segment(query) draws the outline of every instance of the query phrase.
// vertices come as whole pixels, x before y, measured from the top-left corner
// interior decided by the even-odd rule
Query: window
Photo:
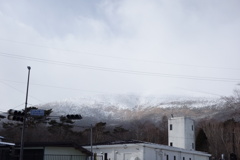
[[[194,149],[194,143],[192,143],[192,149]]]
[[[167,154],[166,156],[166,160],[169,160],[169,156]]]
[[[106,153],[104,153],[104,160],[108,160],[108,154]]]
[[[185,160],[185,157],[183,157],[183,160]]]
[[[176,160],[176,156],[174,156],[174,160]]]
[[[170,130],[174,129],[173,128],[172,124],[170,124]]]
[[[173,146],[173,144],[174,143],[170,142],[170,146]]]
[[[192,132],[194,130],[194,126],[192,124]]]
[[[191,160],[191,158],[188,159]]]

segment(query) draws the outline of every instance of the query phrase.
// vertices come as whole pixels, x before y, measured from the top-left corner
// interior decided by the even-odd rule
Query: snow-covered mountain
[[[177,97],[163,96],[159,97],[153,96],[126,95],[98,95],[96,96],[87,96],[78,98],[74,98],[68,99],[61,101],[49,103],[37,107],[47,109],[53,109],[53,115],[81,114],[83,118],[82,122],[83,121],[91,123],[98,121],[109,121],[113,122],[118,121],[128,121],[145,118],[157,121],[161,119],[163,115],[169,115],[173,114],[177,116],[192,116],[196,117],[202,116],[206,116],[208,111],[209,112],[213,110],[219,105],[219,100],[211,98],[187,97]],[[204,113],[204,115],[200,115]]]

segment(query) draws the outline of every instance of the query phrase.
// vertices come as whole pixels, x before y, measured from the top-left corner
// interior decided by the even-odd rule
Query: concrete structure
[[[168,121],[168,142],[169,146],[171,146],[181,148],[188,150],[195,150],[195,131],[194,122],[192,119],[184,117],[173,117],[175,118],[170,118]]]
[[[139,141],[122,141],[100,144],[94,144],[92,147],[93,151],[97,156],[97,160],[209,160],[211,155],[207,153],[203,152],[195,151],[195,146],[194,121],[189,118],[183,117],[178,117],[174,118],[168,119],[169,146]],[[91,150],[91,146],[84,146],[85,149]]]
[[[115,142],[96,145],[93,146],[93,151],[97,156],[97,160],[208,160],[211,155],[206,153],[192,150],[187,150],[179,148],[169,146],[150,143],[138,141],[118,141],[120,142]],[[84,148],[90,150],[92,146],[85,146]]]
[[[14,143],[4,142],[3,141],[4,137],[0,136],[0,160],[9,160],[10,159],[9,154],[9,153],[11,149],[15,144]]]
[[[91,152],[85,149],[79,145],[78,144],[70,143],[45,142],[41,142],[39,143],[25,143],[24,146],[24,150],[23,159],[26,160],[51,160],[55,159],[68,160],[87,160],[92,154]],[[20,149],[20,145],[16,145],[9,150],[9,148],[6,148],[0,147],[0,154],[1,160],[10,160],[8,159],[18,160],[19,158]]]
[[[63,160],[76,159],[87,159],[91,154],[92,156],[91,152],[81,147],[80,145],[72,143],[65,143],[49,142],[41,143],[43,142],[39,143],[25,143],[24,148],[24,160],[27,159],[31,160],[31,157],[35,159],[36,160],[36,159],[37,155],[39,157],[37,160],[46,160],[59,159]]]
[[[15,144],[14,143],[4,142],[3,141],[4,137],[0,136],[0,146],[14,146]]]

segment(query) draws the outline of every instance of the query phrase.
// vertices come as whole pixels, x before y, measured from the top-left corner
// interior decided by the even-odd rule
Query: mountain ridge
[[[49,103],[38,106],[39,108],[48,109],[53,109],[53,114],[56,115],[81,114],[83,118],[82,122],[87,123],[94,123],[98,121],[102,121],[113,122],[119,121],[121,122],[134,120],[147,119],[153,121],[158,121],[165,115],[169,116],[172,114],[176,116],[186,116],[194,118],[203,118],[211,115],[219,109],[221,101],[222,100],[218,99],[198,97],[164,97],[150,96],[128,95],[101,95],[99,96],[87,96],[76,98],[66,99],[62,101],[54,102]]]

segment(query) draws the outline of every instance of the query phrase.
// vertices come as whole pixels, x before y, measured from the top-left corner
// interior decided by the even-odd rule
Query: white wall
[[[129,144],[123,145],[108,145],[94,146],[93,149],[93,153],[98,153],[96,154],[104,157],[105,154],[103,153],[107,153],[107,158],[113,160],[135,160],[138,156],[139,160],[143,160],[143,147],[141,146]],[[90,150],[90,148],[89,146],[84,148]]]
[[[184,117],[173,117],[175,118],[170,118],[168,121],[168,143],[170,147],[172,143],[172,146],[189,150],[194,150],[195,148],[195,134],[194,121],[191,119]]]
[[[46,147],[45,149],[45,153],[43,154],[47,154],[60,155],[86,155],[84,154],[80,151],[74,148],[70,147]]]
[[[144,148],[145,152],[144,153],[144,159],[147,160],[147,159],[150,160],[163,160],[163,155],[164,157],[162,150],[162,149],[153,148],[145,147]]]
[[[195,151],[191,151],[172,147],[161,145],[149,143],[150,144],[140,143],[135,143],[137,144],[115,145],[107,145],[93,146],[93,153],[97,153],[97,155],[104,155],[104,153],[108,153],[108,154],[107,158],[111,160],[185,160],[208,160],[210,156],[209,154],[204,153]],[[87,146],[83,148],[90,150],[91,146]]]

